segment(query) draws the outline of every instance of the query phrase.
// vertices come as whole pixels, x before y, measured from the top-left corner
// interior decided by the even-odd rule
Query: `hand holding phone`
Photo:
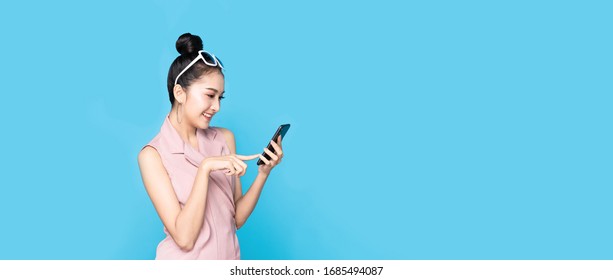
[[[271,140],[278,144],[277,142],[279,135],[283,139],[284,139],[286,134],[290,127],[290,124],[283,124],[278,127],[278,128]],[[267,147],[271,152],[275,153],[274,146],[273,148],[272,143],[269,142]],[[268,160],[271,160],[270,156],[265,152],[263,152],[262,155],[264,157]],[[257,163],[257,165],[263,165],[264,161],[261,160],[263,159],[259,159]]]

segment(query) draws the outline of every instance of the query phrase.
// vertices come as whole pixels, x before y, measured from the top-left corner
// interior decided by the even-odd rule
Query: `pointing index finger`
[[[236,157],[239,159],[244,160],[251,160],[255,159],[259,157],[259,154],[256,154],[247,156],[243,155],[238,155],[237,153]]]

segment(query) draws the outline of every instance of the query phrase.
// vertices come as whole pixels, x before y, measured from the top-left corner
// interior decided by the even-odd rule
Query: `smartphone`
[[[278,144],[276,141],[280,134],[282,140],[284,139],[286,134],[290,127],[290,124],[283,124],[278,127],[278,128],[271,140],[275,141]],[[271,152],[275,153],[275,152],[274,148],[270,142],[269,142],[267,147]],[[266,159],[271,160],[270,156],[265,152],[261,153]],[[266,164],[261,160],[263,159],[259,159],[257,163],[257,165],[261,165]]]

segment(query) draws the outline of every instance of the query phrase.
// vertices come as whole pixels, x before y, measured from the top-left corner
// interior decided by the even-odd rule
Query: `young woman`
[[[271,161],[258,154],[246,156],[236,154],[234,134],[226,128],[210,126],[211,119],[220,111],[220,103],[224,93],[224,82],[223,65],[214,55],[204,51],[201,37],[186,33],[177,38],[176,47],[180,54],[171,64],[167,79],[171,109],[161,127],[160,132],[139,152],[138,161],[143,183],[164,226],[167,237],[158,244],[155,259],[240,259],[240,250],[236,232],[246,221],[254,209],[266,180],[273,168],[280,163],[283,156],[281,137],[272,143],[276,153],[264,148]],[[246,173],[247,166],[244,161],[259,158],[266,163],[258,167],[258,174],[247,193],[243,196],[240,177]]]

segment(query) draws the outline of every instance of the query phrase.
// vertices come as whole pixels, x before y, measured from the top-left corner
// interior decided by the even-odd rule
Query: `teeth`
[[[213,117],[211,115],[204,113],[203,115],[210,118],[211,117]]]

